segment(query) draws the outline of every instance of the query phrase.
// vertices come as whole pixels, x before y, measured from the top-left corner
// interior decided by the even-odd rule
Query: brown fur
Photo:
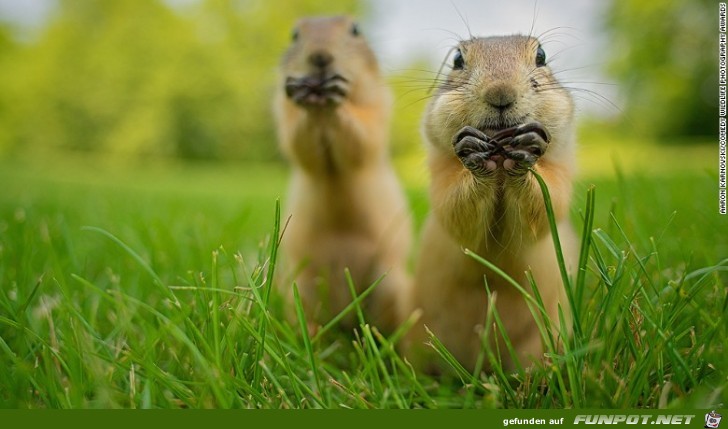
[[[281,149],[293,168],[287,204],[290,221],[282,242],[284,277],[278,282],[291,303],[291,281],[297,283],[310,325],[325,323],[353,300],[345,278],[345,268],[350,269],[358,294],[381,276],[385,276],[365,305],[371,321],[389,331],[398,323],[397,296],[408,287],[406,265],[411,239],[410,221],[406,201],[389,159],[388,145],[391,107],[391,95],[380,75],[375,56],[361,35],[352,33],[354,22],[348,17],[303,18],[296,27],[297,36],[284,57],[281,67],[282,78],[307,76],[316,72],[310,61],[311,54],[325,52],[333,58],[328,71],[343,76],[348,83],[348,92],[339,104],[323,106],[300,106],[287,97],[281,84],[274,103]]]
[[[466,367],[472,369],[481,350],[481,334],[488,306],[485,282],[496,297],[495,305],[521,362],[525,364],[542,356],[543,350],[538,329],[522,295],[511,285],[463,252],[464,247],[494,263],[530,291],[525,272],[531,269],[550,317],[558,325],[557,309],[560,304],[568,318],[568,312],[541,191],[535,178],[529,173],[518,175],[507,174],[501,166],[484,177],[477,177],[466,168],[453,150],[453,138],[462,127],[468,125],[484,129],[487,135],[495,132],[486,128],[497,119],[522,123],[538,121],[548,129],[552,138],[547,150],[533,167],[548,184],[568,265],[573,264],[577,241],[568,220],[574,153],[573,101],[569,93],[558,84],[547,66],[535,67],[536,39],[523,36],[468,39],[459,45],[466,67],[451,72],[427,107],[423,122],[423,131],[427,144],[431,181],[430,192],[432,211],[424,227],[413,289],[408,305],[409,311],[422,310],[422,318],[407,340],[410,358],[421,365],[432,369],[439,358],[423,344],[427,339],[423,326],[427,326]],[[501,94],[510,94],[516,102],[502,114],[486,101]],[[498,347],[506,368],[514,366],[500,341]],[[490,346],[497,355],[496,344],[491,341]],[[487,326],[493,339],[494,326]]]

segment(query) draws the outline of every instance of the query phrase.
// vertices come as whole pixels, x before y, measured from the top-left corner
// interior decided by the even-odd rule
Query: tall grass
[[[728,244],[721,236],[727,219],[711,214],[708,182],[702,175],[655,179],[634,176],[598,182],[595,187],[577,191],[574,219],[582,232],[582,246],[576,278],[564,277],[574,318],[572,327],[562,321],[553,329],[544,318],[537,285],[524,293],[539,324],[547,352],[543,363],[507,372],[500,367],[497,355],[513,351],[484,349],[478,364],[489,362],[495,370],[488,374],[465,371],[433,335],[432,358],[450,362],[454,375],[435,378],[416,372],[398,353],[397,344],[414,319],[387,338],[368,323],[360,307],[361,295],[343,312],[358,319],[358,329],[348,333],[336,328],[343,314],[310,336],[301,304],[287,310],[272,284],[281,229],[276,194],[280,195],[286,178],[274,169],[245,172],[217,168],[139,174],[135,179],[86,182],[82,170],[61,175],[6,165],[0,176],[11,190],[0,196],[0,365],[0,406],[17,408],[208,408],[325,408],[710,407],[726,401],[726,335]],[[484,335],[503,335],[501,315],[492,310],[483,325],[498,327]],[[654,192],[672,187],[694,190],[689,200],[679,195]],[[562,348],[557,347],[559,332],[574,331]],[[294,311],[299,323],[289,324],[285,311]],[[264,171],[267,184],[255,181]],[[208,183],[221,186],[208,193]],[[75,174],[85,180],[69,180]]]

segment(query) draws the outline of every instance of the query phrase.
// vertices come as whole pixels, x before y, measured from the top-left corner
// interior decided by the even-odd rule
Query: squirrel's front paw
[[[305,108],[314,108],[335,107],[342,103],[346,98],[349,91],[350,85],[348,80],[339,74],[326,77],[315,76],[293,77],[288,77],[285,82],[285,87],[286,95],[295,103]]]
[[[492,142],[486,134],[475,128],[470,126],[465,126],[456,134],[453,140],[453,145],[454,151],[465,167],[477,176],[483,176],[493,171],[497,168],[497,161],[491,158],[498,151],[498,146]]]
[[[544,126],[537,122],[532,122],[518,126],[514,131],[514,135],[507,144],[503,146],[505,159],[503,163],[504,169],[511,174],[525,174],[537,161],[545,152],[548,146],[550,139],[550,135]]]

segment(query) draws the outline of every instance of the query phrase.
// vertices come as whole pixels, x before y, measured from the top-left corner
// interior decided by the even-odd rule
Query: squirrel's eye
[[[355,37],[360,35],[360,33],[359,26],[355,23],[353,24],[352,25],[350,31],[351,35],[355,36]]]
[[[293,41],[297,41],[299,37],[299,31],[298,29],[294,29],[291,35],[292,42]]]
[[[454,58],[453,59],[453,69],[456,70],[461,70],[464,68],[465,62],[460,49],[458,49],[455,54]]]
[[[536,65],[537,67],[541,67],[546,65],[546,54],[542,47],[539,45],[536,52]]]

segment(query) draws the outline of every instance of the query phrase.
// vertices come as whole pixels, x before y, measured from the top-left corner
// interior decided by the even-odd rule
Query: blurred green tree
[[[0,94],[7,93],[9,87],[8,83],[12,75],[9,72],[12,63],[10,57],[17,47],[11,35],[11,28],[6,24],[0,21]],[[9,117],[12,111],[12,107],[8,98],[0,95],[0,118]],[[2,120],[0,120],[0,149],[2,149],[2,141],[9,139],[10,132],[3,126]]]
[[[291,27],[299,15],[360,12],[358,0],[342,0],[333,8],[322,0],[297,1],[207,0],[179,3],[158,0],[90,1],[60,0],[54,17],[36,40],[13,51],[3,63],[9,68],[2,74],[7,78],[0,85],[0,106],[14,106],[0,111],[0,151],[64,149],[87,151],[103,151],[130,156],[163,155],[194,159],[215,159],[226,158],[260,160],[276,158],[277,152],[271,114],[271,93],[276,82],[276,65],[289,40]],[[0,32],[0,51],[4,41]]]
[[[9,28],[0,21],[0,56],[4,56],[14,47],[14,43],[11,36]]]
[[[389,83],[392,89],[395,101],[394,105],[392,130],[393,156],[402,157],[413,155],[421,156],[424,149],[421,133],[420,122],[428,101],[433,96],[432,92],[434,76],[429,70],[430,66],[425,58],[416,59],[404,69],[398,70],[389,75]]]
[[[619,80],[626,102],[623,118],[626,126],[638,134],[655,137],[665,141],[675,138],[705,136],[713,136],[716,131],[717,91],[717,55],[710,55],[711,47],[717,48],[718,5],[712,0],[696,0],[688,1],[676,0],[654,1],[630,0],[611,0],[606,17],[606,23],[611,40],[608,50],[610,58],[609,70]]]

